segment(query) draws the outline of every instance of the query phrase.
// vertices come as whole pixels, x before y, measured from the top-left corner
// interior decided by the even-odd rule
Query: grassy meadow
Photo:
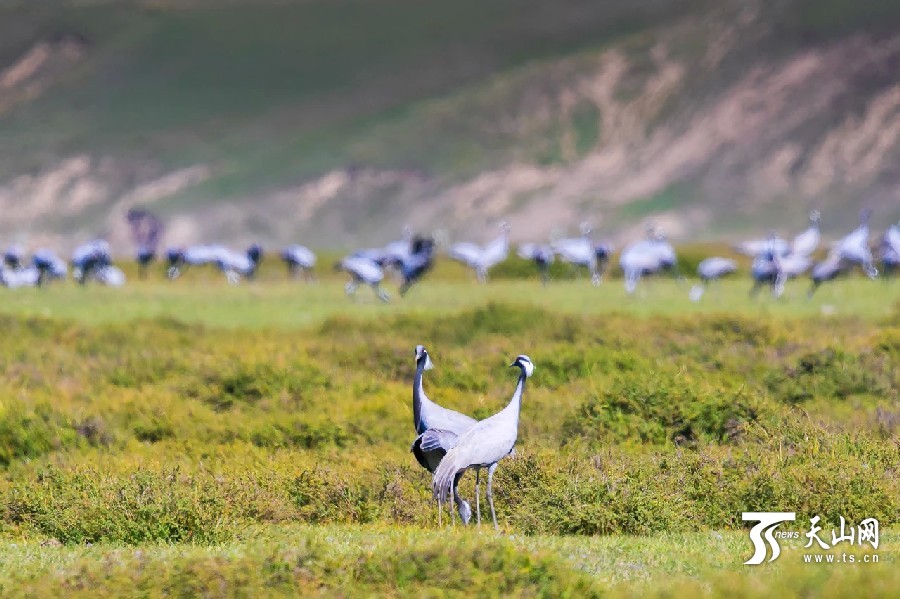
[[[340,276],[323,270],[317,283],[290,282],[270,263],[256,282],[230,287],[211,273],[189,272],[173,283],[154,275],[120,289],[78,288],[69,283],[40,290],[0,290],[0,469],[0,596],[248,596],[310,594],[357,596],[453,595],[520,596],[810,596],[885,595],[900,585],[896,528],[900,511],[900,412],[897,391],[900,381],[900,286],[854,278],[828,286],[806,301],[806,282],[793,282],[784,299],[748,298],[746,280],[725,282],[694,305],[686,298],[691,282],[651,281],[632,299],[614,277],[598,288],[560,272],[549,287],[515,277],[522,265],[513,262],[487,286],[476,285],[462,270],[443,263],[405,297],[383,306],[364,288],[355,302],[344,297]],[[500,529],[439,525],[427,475],[408,452],[413,435],[410,389],[416,343],[428,346],[436,367],[426,374],[426,392],[441,403],[482,419],[500,409],[512,393],[516,374],[505,366],[517,353],[529,353],[537,368],[524,397],[516,455],[503,461],[494,479]],[[782,541],[783,554],[775,563],[744,567],[752,550],[741,511],[797,511],[796,531],[808,531],[809,517],[821,516],[825,539],[843,515],[851,524],[873,516],[883,525],[878,564],[803,564],[805,538]],[[473,476],[465,477],[461,494],[473,500]]]

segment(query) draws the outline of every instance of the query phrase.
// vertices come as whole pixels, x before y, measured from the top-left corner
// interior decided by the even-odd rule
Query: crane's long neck
[[[420,430],[422,410],[423,399],[427,401],[423,386],[423,376],[426,360],[421,360],[417,365],[413,383],[413,407],[414,425],[418,433],[425,432]]]
[[[524,368],[521,373],[515,390],[511,400],[506,409],[511,411],[514,415],[517,428],[519,414],[520,412],[522,398],[527,377]]]

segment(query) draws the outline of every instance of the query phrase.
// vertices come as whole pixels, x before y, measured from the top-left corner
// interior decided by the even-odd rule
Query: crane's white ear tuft
[[[523,354],[518,356],[512,365],[512,366],[517,365],[521,366],[524,370],[526,378],[531,377],[534,371],[534,366],[531,360],[528,356]]]
[[[528,361],[524,363],[526,378],[530,378],[533,374],[534,370],[534,366],[532,362]]]
[[[429,354],[428,356],[426,353],[426,359],[424,369],[427,370],[431,370],[434,366]]]

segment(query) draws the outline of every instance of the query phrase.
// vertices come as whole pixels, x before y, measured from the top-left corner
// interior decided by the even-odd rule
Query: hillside
[[[853,226],[859,207],[875,208],[875,230],[900,217],[900,86],[895,65],[900,64],[900,6],[887,0],[662,0],[595,2],[587,0],[335,0],[55,1],[40,3],[0,0],[0,244],[10,239],[67,246],[88,235],[107,234],[121,249],[128,245],[122,216],[131,205],[148,205],[168,221],[167,244],[197,241],[300,240],[325,248],[395,239],[403,223],[456,236],[488,237],[500,217],[510,221],[517,238],[540,237],[590,219],[598,231],[618,240],[635,235],[649,216],[662,223],[675,239],[719,237],[773,226],[787,232],[802,228],[807,208],[823,210],[825,231],[834,234]]]

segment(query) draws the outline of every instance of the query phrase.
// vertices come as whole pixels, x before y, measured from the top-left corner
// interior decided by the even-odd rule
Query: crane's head
[[[504,220],[500,222],[498,226],[502,233],[507,234],[511,231],[511,227],[508,222]]]
[[[254,243],[248,248],[247,253],[248,257],[254,265],[258,265],[261,261],[264,253],[264,251],[261,245]]]
[[[460,499],[458,507],[458,512],[464,525],[468,525],[471,520],[472,511],[469,503],[464,500]]]
[[[592,229],[591,224],[587,221],[583,221],[580,225],[579,229],[582,235],[589,235],[592,231]]]
[[[521,368],[524,373],[526,378],[528,378],[533,375],[534,370],[534,366],[531,360],[528,356],[523,354],[518,356],[510,365],[510,367],[517,367]]]
[[[433,364],[429,356],[427,351],[424,346],[420,344],[416,346],[415,351],[416,363],[418,367],[424,361],[423,369],[428,370],[433,369]]]
[[[817,224],[819,223],[821,216],[820,210],[814,209],[810,211],[809,215],[809,219],[812,223]]]

